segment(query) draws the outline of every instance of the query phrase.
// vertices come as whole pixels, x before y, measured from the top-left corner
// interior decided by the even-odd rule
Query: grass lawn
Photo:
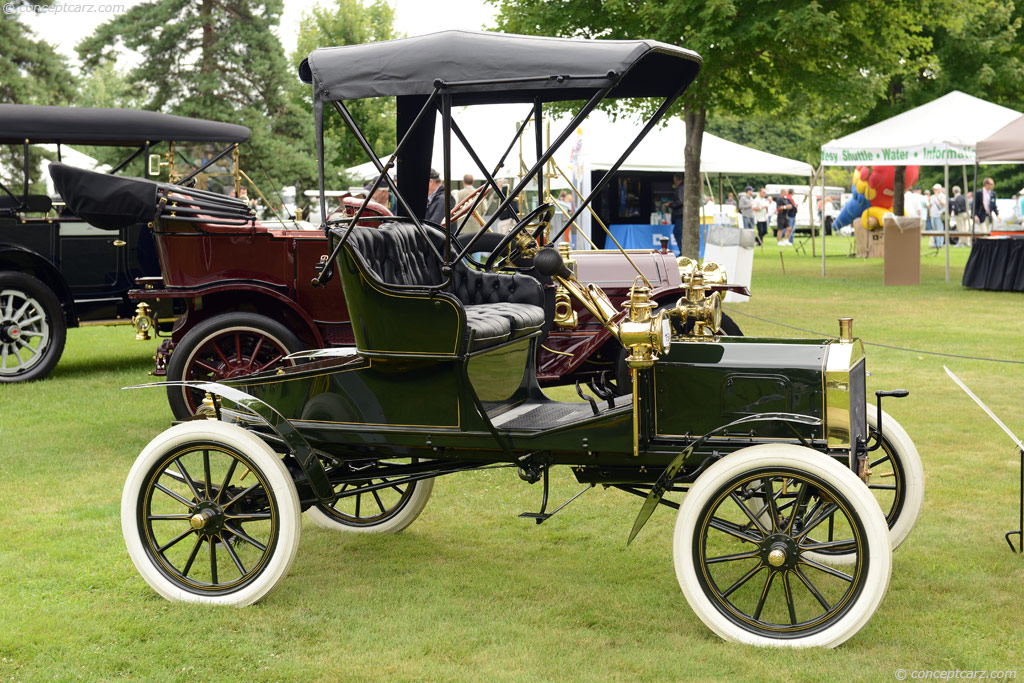
[[[592,491],[541,527],[515,515],[538,508],[541,488],[523,485],[512,471],[498,470],[440,478],[423,516],[398,536],[342,536],[305,523],[300,551],[290,574],[265,601],[243,610],[167,603],[147,587],[128,559],[120,531],[119,503],[123,482],[136,455],[172,418],[161,390],[122,391],[120,387],[147,381],[156,342],[135,342],[127,327],[70,330],[65,355],[49,380],[0,389],[0,679],[315,680],[894,680],[895,670],[1024,670],[1024,556],[1011,554],[1002,536],[1017,524],[1018,457],[1007,438],[942,372],[946,363],[1019,434],[1024,434],[1024,366],[868,346],[868,390],[909,388],[911,397],[886,405],[915,441],[924,462],[927,490],[921,518],[907,542],[895,553],[889,594],[872,620],[858,635],[836,650],[774,651],[722,642],[691,613],[676,582],[671,555],[672,513],[661,509],[628,550],[624,541],[642,501],[619,491]],[[835,335],[839,316],[855,317],[855,333],[868,342],[955,355],[1024,360],[1024,296],[968,290],[959,285],[968,249],[952,249],[952,281],[944,282],[944,254],[923,256],[920,287],[884,288],[881,260],[848,259],[845,239],[832,237],[824,280],[819,259],[770,245],[756,252],[751,301],[726,306],[747,335],[808,336],[766,320]],[[556,504],[580,488],[565,470],[553,476],[552,500]]]

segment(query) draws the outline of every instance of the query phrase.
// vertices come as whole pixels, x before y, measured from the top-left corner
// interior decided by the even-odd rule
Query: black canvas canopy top
[[[617,84],[608,97],[667,97],[692,82],[701,66],[701,57],[690,50],[652,40],[586,40],[455,30],[377,43],[315,49],[300,65],[301,80],[315,85],[324,100],[337,101],[383,96],[430,95],[439,80],[445,83],[445,91],[453,95],[453,104],[466,105],[498,101],[521,102],[585,99],[597,89]]]
[[[116,146],[138,146],[166,141],[242,143],[250,137],[250,131],[246,126],[164,114],[153,111],[10,104],[0,104],[0,144],[53,143]]]

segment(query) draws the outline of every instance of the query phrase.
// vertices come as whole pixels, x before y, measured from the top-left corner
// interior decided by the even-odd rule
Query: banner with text
[[[971,146],[941,145],[920,145],[909,147],[873,147],[843,148],[823,146],[821,150],[822,164],[836,166],[883,165],[929,165],[933,166],[956,165],[973,165],[975,161],[975,148]]]

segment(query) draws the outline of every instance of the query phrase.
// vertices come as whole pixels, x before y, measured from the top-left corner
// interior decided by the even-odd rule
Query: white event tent
[[[832,140],[821,147],[822,164],[837,166],[884,165],[902,165],[945,166],[945,187],[949,188],[949,166],[974,165],[976,144],[1021,116],[1020,112],[980,99],[959,91],[953,91],[930,102],[843,137]],[[946,280],[949,281],[949,238],[945,238],[946,252]],[[825,275],[824,243],[822,249],[822,274]]]
[[[590,192],[590,171],[607,170],[612,166],[643,125],[643,120],[637,116],[620,115],[616,120],[603,110],[592,113],[555,153],[554,162],[566,175],[573,176],[572,169],[576,167],[578,189],[584,196]],[[530,115],[531,107],[501,104],[454,108],[452,117],[488,169],[492,171],[513,139],[522,121]],[[701,172],[707,174],[730,174],[811,176],[814,170],[809,164],[764,152],[705,133],[702,141]],[[650,132],[620,167],[621,171],[684,172],[685,123],[675,117]],[[535,133],[531,122],[506,159],[503,168],[495,177],[510,177],[518,175],[521,156],[526,169],[536,161]],[[452,133],[451,172],[455,180],[468,173],[480,178],[480,169]],[[557,137],[569,120],[567,114],[552,118],[543,133],[544,141]],[[440,117],[437,118],[432,166],[441,173],[443,168]],[[346,170],[347,175],[365,180],[377,176],[372,161]],[[582,217],[583,230],[589,234],[591,217],[585,212]],[[560,177],[551,179],[553,187],[563,188],[569,185]],[[580,141],[579,155],[573,159],[573,150]]]

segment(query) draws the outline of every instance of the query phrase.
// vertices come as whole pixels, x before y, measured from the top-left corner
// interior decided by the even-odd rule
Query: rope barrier
[[[901,351],[959,359],[1024,365],[1024,360],[1004,359],[971,356],[930,351],[906,348],[862,340],[865,345]],[[827,334],[794,326],[764,318],[731,308],[727,309],[722,309],[731,314],[738,314],[764,322],[784,327],[818,337],[837,338],[835,334]]]

